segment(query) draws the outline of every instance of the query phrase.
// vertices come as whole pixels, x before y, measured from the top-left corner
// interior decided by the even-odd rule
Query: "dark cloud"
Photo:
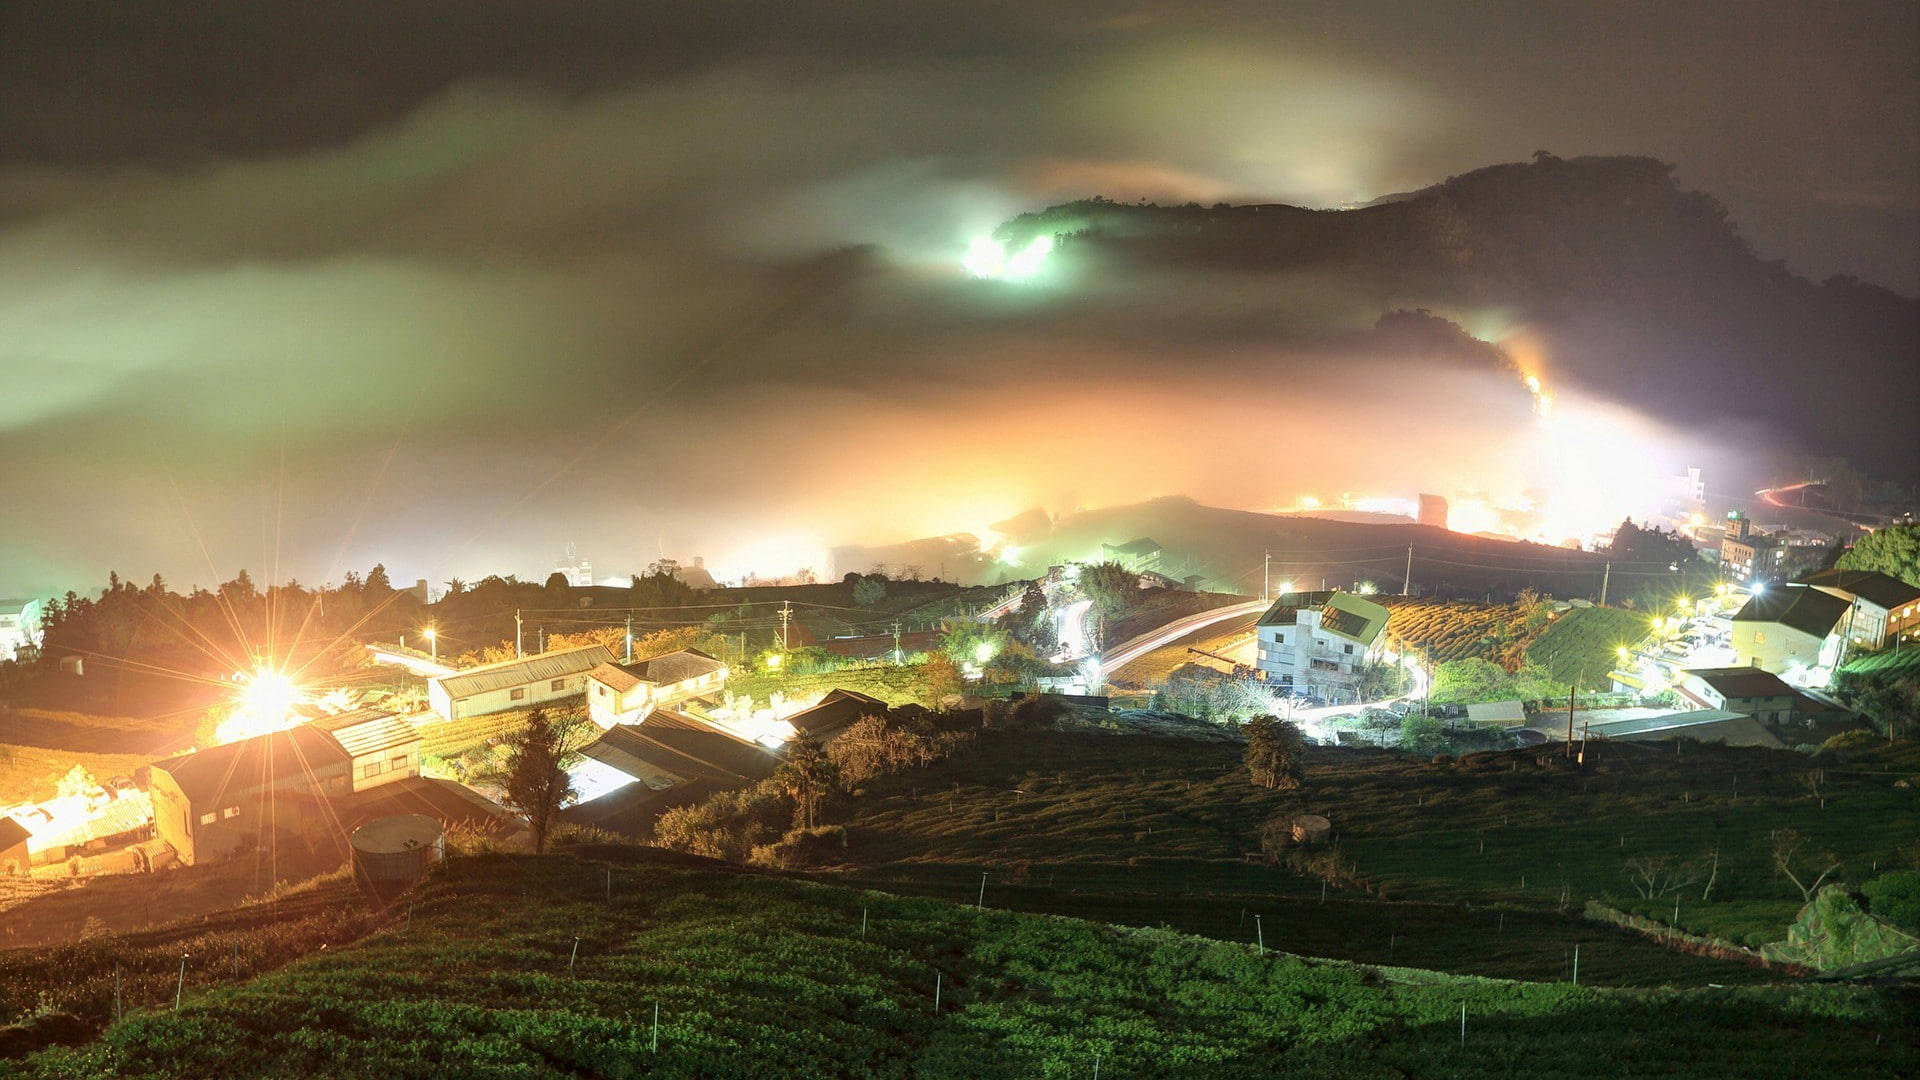
[[[1913,290],[1920,84],[1908,61],[1920,42],[1911,5],[1478,5],[1474,17],[1431,4],[708,4],[481,3],[12,5],[0,18],[0,454],[12,464],[0,481],[0,592],[145,568],[205,578],[278,548],[300,576],[324,576],[356,520],[345,558],[399,564],[401,576],[533,567],[574,536],[614,567],[762,538],[769,554],[989,522],[1036,500],[1113,500],[1177,491],[1249,506],[1294,492],[1315,462],[1267,467],[1241,453],[1266,414],[1340,402],[1339,343],[1400,302],[1337,279],[1144,270],[1023,291],[961,278],[954,265],[967,240],[1020,210],[1099,191],[1118,199],[1281,199],[1328,207],[1362,201],[1535,150],[1654,153],[1724,199],[1760,250],[1819,276],[1839,269]],[[1445,388],[1523,410],[1510,381],[1475,372]],[[1352,466],[1341,484],[1412,483],[1382,460]],[[1465,462],[1485,450],[1465,427],[1441,440]],[[1405,386],[1408,409],[1437,389]]]

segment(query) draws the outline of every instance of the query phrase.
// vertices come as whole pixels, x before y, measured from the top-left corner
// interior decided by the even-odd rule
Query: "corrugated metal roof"
[[[434,679],[451,698],[459,699],[490,691],[520,686],[584,673],[603,663],[612,663],[614,654],[605,646],[596,644],[563,650],[555,650],[529,657],[466,669],[455,674]]]
[[[338,742],[327,733],[305,724],[287,730],[250,738],[171,758],[150,766],[154,770],[167,773],[196,806],[249,791],[277,786],[298,778],[311,785],[316,782],[316,772],[329,767],[345,770],[351,760]]]
[[[359,757],[418,741],[422,738],[413,726],[395,714],[375,709],[363,709],[313,721],[313,726],[331,734],[351,756]]]

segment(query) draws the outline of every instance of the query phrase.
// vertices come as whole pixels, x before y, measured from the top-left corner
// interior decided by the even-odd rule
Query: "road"
[[[1267,601],[1256,600],[1213,609],[1180,618],[1125,642],[1105,652],[1099,659],[1099,670],[1106,672],[1115,671],[1151,651],[1169,644],[1185,636],[1225,621],[1260,614],[1268,605]]]

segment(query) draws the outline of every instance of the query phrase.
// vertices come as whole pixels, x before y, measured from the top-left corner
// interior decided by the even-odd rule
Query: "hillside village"
[[[1265,910],[1255,944],[1308,955],[1549,981],[1572,971],[1555,941],[1581,943],[1587,977],[1625,986],[1671,980],[1768,981],[1896,961],[1920,941],[1902,900],[1920,820],[1909,783],[1914,745],[1881,699],[1858,697],[1849,681],[1920,651],[1920,589],[1878,571],[1815,568],[1792,580],[1722,580],[1651,609],[1522,591],[1496,603],[1385,592],[1374,582],[1248,598],[1162,573],[1164,549],[1143,537],[989,590],[848,575],[845,606],[771,586],[733,603],[722,586],[683,594],[728,615],[645,630],[672,609],[596,606],[605,589],[550,580],[538,593],[562,619],[508,611],[519,640],[454,648],[446,625],[344,641],[296,680],[266,668],[240,673],[182,745],[104,778],[85,766],[11,781],[18,801],[0,819],[0,912],[14,948],[61,949],[78,940],[216,920],[251,896],[309,894],[376,911],[472,852],[633,846],[883,889],[1244,940],[1247,910]],[[73,600],[15,659],[44,688],[80,687],[98,670],[59,648],[84,623]],[[1469,959],[1476,934],[1433,904],[1492,905],[1520,936],[1491,964]],[[534,732],[549,732],[562,793],[531,806],[513,773]],[[51,730],[84,731],[76,715],[14,706],[9,718],[67,716]]]

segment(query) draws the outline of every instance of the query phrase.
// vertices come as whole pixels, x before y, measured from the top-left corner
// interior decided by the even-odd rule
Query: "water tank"
[[[379,890],[403,889],[423,877],[432,866],[444,859],[445,848],[444,831],[441,822],[429,815],[389,815],[356,828],[351,837],[354,870],[357,878]]]

